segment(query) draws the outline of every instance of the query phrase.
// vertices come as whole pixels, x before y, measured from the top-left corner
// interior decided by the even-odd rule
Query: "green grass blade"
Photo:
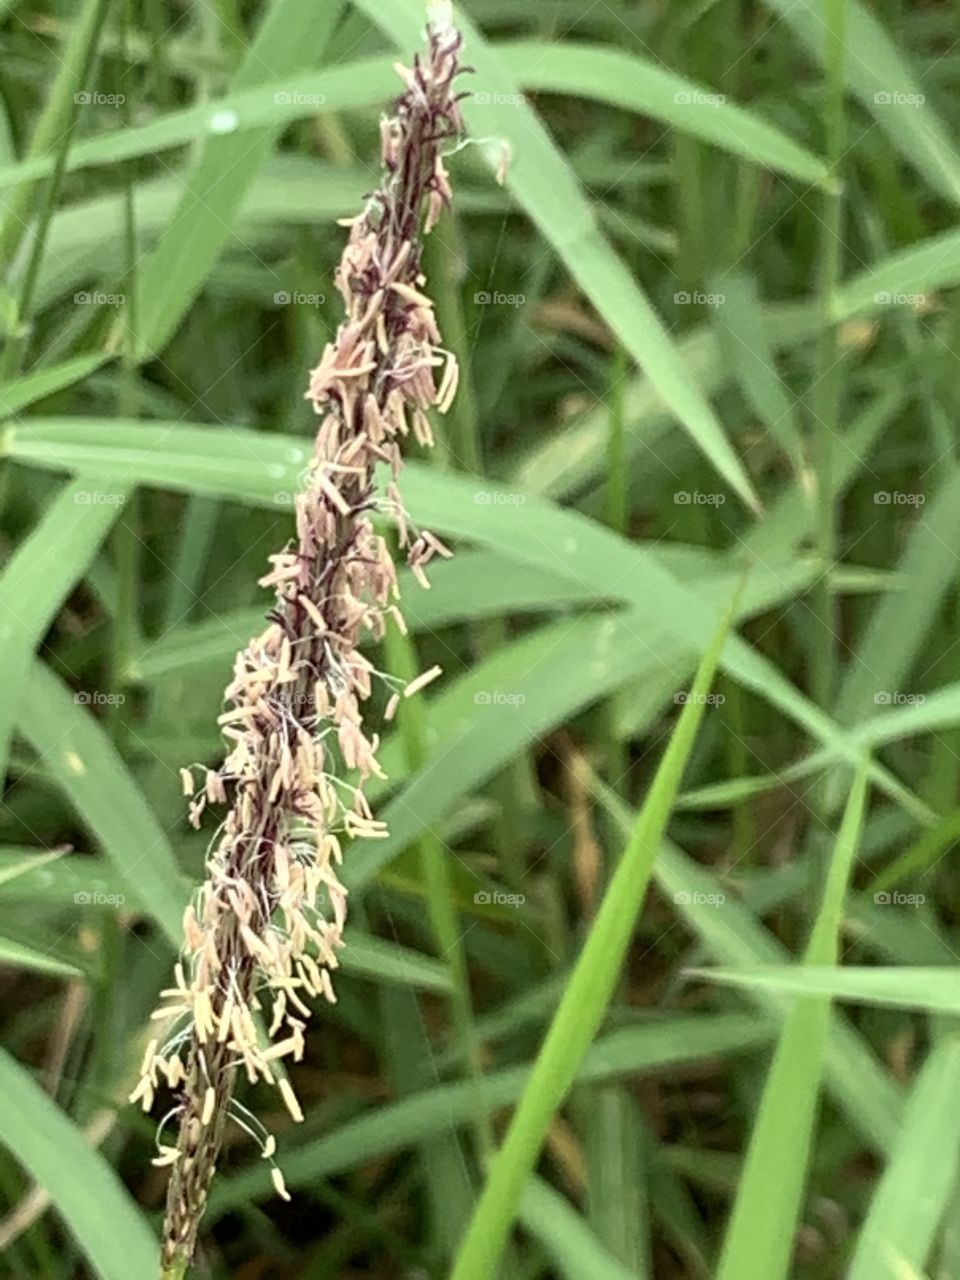
[[[361,934],[352,928],[348,944],[340,954],[340,967],[343,972],[369,978],[379,983],[405,986],[448,995],[453,987],[447,965],[441,961],[370,935]]]
[[[139,305],[135,353],[143,361],[164,348],[190,307],[231,236],[234,221],[247,192],[273,148],[278,131],[276,126],[206,137],[199,159],[183,180],[184,193],[171,226],[139,268]],[[300,0],[275,0],[232,83],[241,91],[300,69],[320,58],[345,6],[345,0],[336,0],[317,11]]]
[[[756,164],[810,183],[820,183],[826,178],[825,162],[753,111],[737,105],[713,91],[643,57],[607,47],[566,40],[562,42],[522,41],[495,46],[497,56],[525,89],[592,98],[649,117]]]
[[[889,593],[877,604],[865,634],[849,664],[839,698],[838,719],[847,724],[872,718],[880,705],[889,705],[900,689],[900,682],[907,677],[938,615],[957,573],[957,559],[954,549],[960,539],[960,470],[945,481],[928,507],[923,505],[898,565],[903,588]],[[877,520],[888,518],[893,506],[889,501],[875,506]],[[878,489],[888,500],[890,495]]]
[[[67,388],[86,378],[110,358],[106,352],[89,355],[81,355],[54,366],[29,373],[13,381],[0,386],[0,417],[12,416],[36,402]]]
[[[797,972],[809,975],[813,970],[809,967],[792,971],[784,962],[789,958],[784,948],[744,905],[725,892],[725,883],[670,842],[665,840],[654,868],[658,888],[701,940],[710,956],[724,964],[740,966],[732,971],[707,970],[712,979],[725,972],[742,974],[745,966],[767,966],[774,975]],[[857,1128],[876,1151],[889,1150],[897,1132],[902,1103],[899,1087],[882,1068],[864,1039],[838,1015],[834,1015],[827,1055],[827,1082],[832,1093]],[[773,984],[743,986],[764,1014],[785,1017],[790,1006]],[[620,799],[597,782],[593,793],[625,834],[631,829],[631,815]],[[723,911],[714,905],[723,898]]]
[[[949,230],[902,248],[874,263],[846,281],[836,292],[833,308],[835,320],[841,321],[856,315],[887,313],[891,307],[904,306],[923,307],[929,294],[936,290],[952,287],[960,282],[960,231]]]
[[[569,270],[570,274],[642,369],[717,471],[749,506],[758,506],[747,472],[730,445],[712,409],[690,381],[674,343],[644,293],[597,227],[594,211],[575,176],[536,114],[524,103],[514,76],[464,13],[458,12],[456,21],[464,34],[468,60],[476,69],[476,92],[489,95],[489,102],[465,101],[464,113],[472,131],[481,139],[494,135],[510,141],[514,154],[506,184]],[[358,0],[358,6],[404,50],[418,45],[425,17],[421,0],[395,0],[387,7],[375,0]]]
[[[716,1280],[784,1280],[788,1273],[810,1155],[831,1014],[828,999],[798,1000],[788,1015],[768,1073],[722,1249]],[[828,870],[827,882],[806,955],[809,964],[837,963],[843,904],[863,825],[867,777],[861,769],[851,791]]]
[[[844,69],[847,86],[903,155],[927,180],[931,187],[956,202],[960,201],[960,157],[948,133],[901,52],[872,13],[855,0],[845,0],[845,43],[850,55],[845,58]],[[818,61],[824,60],[824,29],[820,0],[766,0],[767,6],[794,30],[811,56]]]
[[[47,94],[45,106],[36,123],[27,153],[41,168],[32,175],[34,179],[53,171],[64,135],[70,131],[76,110],[76,93],[83,89],[83,81],[93,62],[95,51],[109,6],[109,0],[86,0],[81,9],[66,48],[58,58],[58,70]],[[13,185],[18,188],[0,206],[0,272],[5,274],[29,226],[38,195],[38,183],[29,176],[29,164],[13,166]]]
[[[0,1088],[5,1104],[0,1140],[44,1189],[101,1280],[147,1280],[156,1275],[158,1249],[152,1231],[107,1160],[87,1142],[85,1137],[22,1067],[0,1049]]]
[[[119,486],[101,486],[91,481],[76,479],[63,488],[30,535],[22,541],[0,575],[0,661],[8,691],[0,703],[0,778],[5,774],[10,741],[19,706],[19,697],[33,654],[64,601],[82,577],[125,502],[127,490]]]
[[[702,661],[698,674],[627,844],[561,1000],[503,1144],[491,1163],[488,1177],[452,1273],[452,1280],[483,1280],[495,1272],[513,1222],[518,1201],[529,1178],[553,1115],[560,1107],[576,1075],[577,1068],[605,1016],[643,902],[651,871],[704,711],[704,705],[730,625],[732,612],[723,622]]]
[[[436,1085],[398,1101],[372,1107],[331,1132],[287,1148],[284,1157],[284,1174],[289,1187],[305,1186],[379,1156],[419,1143],[474,1120],[477,1093],[471,1080]],[[652,1072],[681,1063],[748,1051],[769,1042],[772,1033],[771,1024],[753,1014],[654,1017],[650,1023],[618,1030],[602,1037],[588,1049],[578,1068],[577,1080],[587,1084],[645,1072]],[[212,1192],[211,1211],[218,1214],[246,1204],[251,1197],[270,1194],[270,1172],[259,1160],[253,1167],[224,1182]],[[531,1075],[527,1065],[490,1072],[484,1082],[483,1102],[490,1110],[510,1104],[522,1095]]]
[[[960,1010],[960,969],[912,965],[883,967],[847,966],[841,968],[825,965],[797,967],[782,965],[720,970],[702,970],[697,972],[713,981],[744,988],[793,995],[817,995],[859,1003],[920,1010],[928,1012],[957,1014]],[[883,895],[895,907],[901,899],[900,895],[892,893]],[[916,905],[913,896],[906,894],[901,897],[904,906]]]
[[[804,455],[792,396],[778,374],[774,348],[766,323],[755,280],[745,272],[734,271],[722,274],[712,282],[711,291],[724,297],[723,305],[715,308],[714,323],[719,335],[721,347],[743,390],[748,402],[755,410],[768,430],[782,447],[799,478],[804,468]]]
[[[635,1280],[634,1273],[607,1251],[585,1221],[557,1191],[539,1178],[532,1177],[528,1183],[521,1202],[518,1216],[523,1225],[542,1245],[557,1269],[557,1274],[565,1280]]]
[[[82,976],[81,969],[37,948],[16,940],[0,936],[0,965],[37,973],[55,976],[76,978]]]
[[[690,648],[693,663],[708,643],[723,607],[721,599],[703,600],[703,592],[690,590],[665,568],[655,553],[640,551],[624,539],[578,513],[483,481],[484,503],[476,502],[478,481],[410,463],[405,473],[405,496],[411,514],[444,534],[475,541],[553,576],[564,576],[581,585],[591,582],[599,595],[625,599],[647,614],[642,639],[654,654],[658,645]],[[6,455],[45,469],[86,471],[106,480],[116,479],[255,502],[288,511],[300,470],[310,461],[307,446],[295,437],[240,428],[68,418],[37,419],[9,426],[2,445]],[[829,749],[831,756],[857,766],[866,755],[861,745],[793,686],[770,660],[733,634],[722,656],[723,670],[767,700]],[[871,781],[926,822],[930,812],[880,766],[872,764]],[[230,449],[224,452],[225,430],[229,432]]]
[[[297,119],[317,114],[318,109],[345,110],[381,105],[396,94],[398,81],[390,60],[379,56],[323,71],[287,76],[262,87],[241,90],[212,101],[165,114],[147,124],[116,130],[78,143],[69,150],[66,172],[157,154],[211,135],[219,136],[268,127],[282,127]],[[53,159],[40,156],[0,169],[0,190],[49,174],[53,168]]]
[[[899,1280],[920,1275],[927,1265],[942,1217],[953,1194],[960,1166],[960,1107],[956,1106],[960,1082],[960,1040],[953,1034],[933,1048],[908,1098],[903,1128],[872,1200],[857,1243],[847,1280]]]
[[[85,706],[77,704],[71,691],[42,663],[36,660],[26,675],[17,730],[43,759],[53,778],[98,841],[123,880],[132,900],[155,919],[175,946],[180,945],[182,913],[188,899],[168,839],[100,724]]]

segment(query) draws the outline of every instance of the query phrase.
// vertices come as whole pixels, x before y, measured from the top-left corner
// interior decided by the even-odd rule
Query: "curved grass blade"
[[[704,705],[733,616],[733,605],[703,658],[691,694],[673,732],[635,826],[566,987],[504,1141],[491,1164],[489,1174],[452,1272],[452,1280],[483,1280],[495,1273],[523,1192],[552,1119],[571,1086],[581,1060],[605,1016],[639,915],[657,852],[705,709]]]
[[[709,970],[712,979],[722,972],[744,973],[744,966],[768,966],[767,971],[778,975],[794,972],[785,962],[789,957],[781,944],[743,904],[725,893],[726,884],[669,841],[664,841],[653,872],[660,890],[699,937],[710,956],[723,963],[740,967],[729,971]],[[859,1132],[879,1153],[889,1150],[897,1134],[902,1108],[902,1093],[895,1081],[883,1070],[866,1041],[840,1015],[834,1015],[827,1054],[827,1082],[832,1093]],[[632,816],[622,801],[596,780],[592,787],[593,794],[625,835],[631,829]],[[788,1010],[787,1000],[774,986],[745,987],[764,1014],[785,1017]],[[798,971],[808,975],[812,970],[808,967]],[[722,900],[722,911],[715,906]]]
[[[724,970],[698,970],[699,975],[724,984],[784,994],[824,996],[851,1002],[919,1010],[931,1013],[960,1014],[960,972],[957,968],[908,965],[883,967],[849,966],[841,968],[827,965],[805,966],[778,965]],[[895,895],[886,895],[895,903]]]
[[[0,386],[0,417],[12,416],[32,404],[71,386],[87,377],[110,358],[107,352],[98,352],[91,355],[81,355],[54,366],[31,372],[13,381]]]
[[[845,0],[845,46],[844,73],[848,87],[891,139],[908,163],[922,173],[932,188],[956,202],[960,201],[960,159],[951,138],[906,61],[879,21],[856,0]],[[821,63],[825,58],[824,27],[819,0],[766,0],[767,6],[794,30],[812,57]]]
[[[188,897],[167,838],[101,725],[83,705],[78,705],[68,687],[40,661],[34,661],[26,676],[17,729],[49,767],[51,775],[98,841],[123,880],[130,897],[155,919],[174,946],[180,946],[182,913]]]
[[[756,164],[810,183],[820,184],[828,177],[825,162],[751,110],[738,106],[719,94],[643,57],[608,47],[565,40],[555,43],[532,40],[494,45],[497,57],[525,89],[591,98],[647,116]]]
[[[553,576],[563,576],[602,595],[626,600],[647,616],[643,626],[647,644],[653,651],[659,643],[703,653],[723,605],[689,589],[664,567],[656,552],[643,551],[581,514],[483,482],[489,503],[476,503],[476,480],[411,463],[406,472],[406,498],[413,518],[422,517],[441,533],[477,542]],[[3,453],[43,468],[94,473],[100,477],[226,497],[289,510],[297,476],[310,459],[305,443],[295,437],[240,428],[158,423],[111,422],[77,418],[35,419],[8,427],[3,443]],[[830,757],[858,765],[866,754],[861,744],[795,688],[764,655],[732,635],[722,656],[723,669],[778,708],[826,747]],[[871,781],[926,823],[931,811],[884,768],[872,762]],[[230,450],[224,451],[224,431],[229,432]]]
[[[813,1138],[817,1104],[826,1053],[831,1012],[829,1000],[814,998],[797,1001],[787,1017],[768,1072],[720,1258],[716,1280],[784,1280],[788,1276]],[[836,964],[839,956],[839,937],[844,901],[862,830],[866,798],[866,772],[861,768],[854,782],[829,866],[823,897],[806,952],[805,964]]]
[[[181,180],[184,191],[171,226],[139,267],[140,304],[137,317],[136,354],[143,361],[165,347],[204,284],[230,236],[243,199],[274,146],[279,130],[278,126],[240,132],[207,133],[198,161]],[[234,86],[241,91],[320,59],[345,6],[345,0],[334,0],[317,10],[299,0],[278,0],[267,9],[266,16],[235,77]]]
[[[144,1280],[157,1274],[156,1243],[148,1224],[109,1164],[21,1066],[0,1049],[0,1092],[5,1100],[4,1123],[0,1130],[0,1140],[45,1191],[89,1260],[99,1280]]]
[[[840,322],[853,316],[887,311],[892,306],[923,307],[931,291],[953,287],[960,282],[960,231],[950,230],[900,249],[874,263],[845,282],[838,290],[834,298],[832,311],[835,321]]]
[[[216,100],[169,113],[149,123],[84,140],[71,147],[64,170],[71,172],[93,166],[109,165],[146,155],[154,155],[204,137],[238,133],[264,127],[279,127],[318,111],[318,105],[330,111],[373,107],[396,95],[397,80],[389,58],[375,57],[324,70],[286,77],[267,86],[243,89]],[[53,170],[53,158],[41,156],[0,168],[0,190],[45,176]]]
[[[570,167],[534,111],[524,103],[514,76],[475,26],[458,9],[455,21],[464,35],[468,59],[477,72],[473,83],[489,100],[484,103],[466,100],[463,113],[477,138],[498,137],[507,140],[514,151],[506,183],[522,207],[560,257],[578,285],[649,378],[670,409],[721,476],[754,511],[759,505],[746,472],[724,433],[712,409],[688,377],[678,351],[648,299],[600,231],[593,208]],[[423,22],[422,0],[395,0],[387,7],[378,0],[357,0],[358,7],[403,49],[417,42]]]
[[[23,685],[34,653],[65,600],[87,570],[99,546],[116,519],[128,492],[123,486],[98,485],[90,480],[76,479],[64,487],[28,537],[22,541],[0,575],[0,663],[8,689],[0,704],[0,779],[5,774],[10,741],[19,708]]]
[[[75,966],[48,953],[16,940],[0,936],[0,965],[47,975],[74,978],[82,977],[82,971]]]
[[[886,594],[875,608],[865,634],[849,664],[840,694],[837,715],[840,722],[848,724],[870,718],[878,705],[887,705],[910,671],[936,619],[957,572],[957,558],[953,549],[960,541],[960,470],[948,477],[914,525],[898,565],[901,589]],[[877,506],[878,517],[891,508],[882,503]],[[890,498],[881,490],[879,496]]]
[[[475,1087],[471,1081],[438,1084],[399,1101],[370,1108],[327,1135],[311,1137],[297,1146],[288,1145],[284,1157],[284,1176],[289,1187],[307,1186],[321,1179],[408,1146],[414,1146],[448,1131],[451,1126],[467,1126],[475,1117],[477,1099]],[[676,1064],[749,1051],[769,1042],[772,1032],[770,1022],[741,1014],[654,1017],[649,1024],[620,1029],[605,1036],[592,1045],[578,1067],[577,1080],[586,1084],[647,1072],[653,1072]],[[259,1162],[253,1167],[215,1187],[211,1197],[211,1212],[218,1215],[247,1203],[253,1197],[271,1193],[270,1171]],[[490,1110],[512,1103],[522,1094],[531,1074],[527,1065],[491,1072],[484,1080],[483,1103]]]
[[[902,1130],[873,1198],[855,1250],[847,1280],[901,1280],[908,1276],[919,1276],[928,1264],[939,1226],[955,1188],[960,1165],[960,1108],[956,1105],[960,1083],[960,1040],[952,1033],[932,1049],[909,1095]]]
[[[634,1273],[610,1254],[585,1221],[559,1192],[538,1177],[532,1177],[525,1190],[519,1211],[519,1219],[530,1233],[539,1241],[557,1269],[558,1275],[566,1280],[636,1280]]]

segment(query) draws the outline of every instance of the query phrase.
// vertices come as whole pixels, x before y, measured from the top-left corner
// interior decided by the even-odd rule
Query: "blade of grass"
[[[36,402],[67,388],[84,379],[107,361],[109,357],[106,352],[74,357],[55,366],[39,369],[0,386],[0,417],[12,416]]]
[[[780,965],[722,970],[697,970],[699,975],[724,984],[785,994],[827,996],[852,1002],[954,1014],[960,1012],[960,972],[956,968],[909,965],[884,967],[848,966],[841,968],[825,965],[798,967]],[[895,904],[895,895],[888,895]]]
[[[99,547],[117,517],[128,491],[121,486],[97,486],[79,478],[63,488],[29,536],[24,538],[0,575],[0,668],[4,673],[8,692],[0,702],[0,778],[5,774],[10,741],[20,704],[20,693],[35,650],[67,597],[86,572]]]
[[[778,975],[791,972],[784,962],[789,958],[782,945],[744,905],[725,892],[725,883],[670,842],[665,840],[653,871],[659,888],[701,940],[710,955],[725,964],[741,966],[771,965]],[[890,1149],[897,1133],[902,1106],[900,1087],[882,1068],[863,1037],[839,1016],[834,1016],[827,1055],[827,1080],[830,1090],[852,1122],[876,1151],[884,1152]],[[633,816],[621,800],[595,778],[590,786],[599,803],[615,818],[625,836],[631,829]],[[764,1014],[785,1017],[789,1007],[782,995],[771,987],[757,986],[748,989]],[[711,977],[722,971],[708,970]]]
[[[78,705],[68,687],[42,663],[36,660],[26,674],[17,729],[39,755],[57,784],[101,843],[103,850],[121,876],[132,899],[157,921],[175,947],[182,938],[181,917],[189,895],[181,880],[169,841],[100,724],[84,705]]]
[[[718,332],[721,346],[749,402],[789,459],[799,480],[805,467],[804,452],[792,396],[783,383],[777,371],[776,356],[754,278],[745,272],[733,271],[716,276],[710,290],[724,297],[723,305],[714,309],[714,324]]]
[[[914,524],[897,567],[903,586],[901,590],[886,594],[876,606],[866,632],[848,666],[838,702],[837,718],[848,725],[873,717],[880,698],[881,705],[891,699],[911,669],[938,616],[944,599],[950,591],[958,568],[954,548],[960,540],[960,470],[942,483],[928,508],[924,503],[919,520]],[[894,508],[880,503],[876,508],[878,519]]]
[[[557,1268],[560,1276],[569,1280],[636,1280],[635,1274],[606,1250],[601,1242],[590,1230],[588,1225],[559,1192],[537,1177],[531,1177],[524,1192],[518,1215],[520,1220],[530,1233],[539,1240]]]
[[[156,1273],[156,1243],[147,1222],[104,1156],[89,1144],[85,1137],[20,1065],[0,1049],[0,1089],[5,1101],[5,1118],[0,1134],[3,1143],[47,1193],[101,1280],[128,1280],[151,1277]]]
[[[837,506],[834,456],[843,390],[844,363],[837,327],[831,324],[831,304],[841,273],[844,242],[844,207],[841,184],[843,160],[846,154],[846,126],[844,96],[844,68],[849,56],[846,39],[847,0],[823,0],[822,6],[824,90],[823,127],[833,188],[823,193],[819,218],[817,289],[822,325],[818,341],[814,383],[809,392],[816,483],[816,552],[823,566],[832,566],[836,558],[837,530]],[[816,624],[813,632],[811,690],[821,708],[832,707],[837,673],[838,612],[834,595],[825,574],[810,595]],[[829,811],[826,780],[819,786],[819,803],[822,811]]]
[[[419,864],[426,892],[427,906],[437,953],[449,971],[451,982],[450,1010],[453,1027],[477,1097],[476,1140],[478,1153],[486,1154],[491,1140],[483,1102],[483,1080],[479,1045],[474,1024],[468,969],[463,943],[463,935],[452,891],[447,850],[433,828],[427,826],[419,837]],[[398,732],[409,769],[414,772],[423,766],[428,756],[426,717],[424,706],[418,699],[405,700],[398,713]],[[411,682],[419,674],[417,656],[411,639],[396,626],[390,626],[385,637],[384,649],[388,669],[402,681]]]
[[[960,1172],[960,1109],[956,1104],[960,1081],[960,1040],[953,1034],[932,1048],[908,1098],[902,1131],[870,1204],[868,1215],[859,1235],[847,1280],[901,1280],[908,1276],[918,1276],[927,1267],[939,1226]]]
[[[70,128],[76,112],[77,98],[91,69],[109,5],[109,0],[86,0],[63,55],[44,108],[35,126],[28,149],[28,158],[41,160],[42,168],[37,178],[53,171],[58,144]],[[4,202],[0,227],[0,273],[6,274],[29,226],[37,195],[37,182],[29,180],[25,173],[12,181],[17,188]],[[27,166],[14,166],[14,172],[27,170]]]
[[[513,75],[467,16],[458,10],[455,22],[464,34],[469,62],[477,69],[476,83],[488,97],[488,102],[466,101],[463,105],[468,124],[480,139],[494,134],[507,140],[515,153],[505,182],[567,267],[571,275],[657,389],[674,414],[719,473],[751,508],[757,509],[757,500],[745,469],[731,447],[711,407],[688,378],[677,349],[647,297],[597,227],[593,209],[572,171],[533,109],[525,104]],[[422,0],[394,0],[388,7],[375,0],[357,0],[358,6],[403,49],[417,46],[423,24]]]
[[[798,1000],[788,1015],[766,1079],[719,1262],[716,1280],[782,1280],[788,1275],[810,1155],[831,1015],[829,999]],[[851,791],[829,865],[823,897],[805,954],[805,964],[836,964],[839,957],[839,935],[845,897],[863,823],[866,800],[866,772],[861,767]]]
[[[475,1095],[471,1081],[437,1084],[393,1103],[372,1107],[329,1133],[307,1138],[298,1145],[286,1144],[283,1173],[289,1187],[308,1186],[320,1179],[359,1165],[382,1154],[418,1144],[455,1126],[471,1124],[475,1111]],[[653,1019],[650,1024],[624,1028],[602,1037],[590,1047],[578,1067],[577,1080],[585,1083],[658,1070],[683,1062],[704,1060],[730,1053],[745,1052],[770,1041],[771,1025],[753,1015],[695,1015],[679,1015]],[[270,1172],[260,1162],[213,1188],[210,1213],[218,1215],[245,1204],[252,1197],[271,1194]],[[489,1072],[483,1101],[491,1109],[507,1105],[520,1097],[530,1078],[530,1067],[526,1065]]]
[[[632,603],[647,616],[643,624],[644,641],[653,653],[657,643],[703,652],[724,606],[719,598],[704,600],[702,589],[690,590],[667,570],[655,552],[640,550],[590,519],[527,494],[520,495],[485,482],[486,503],[476,502],[476,481],[411,463],[405,473],[405,492],[410,512],[443,533],[476,541],[529,565]],[[72,418],[35,419],[7,427],[1,450],[25,462],[48,469],[89,471],[99,477],[221,495],[288,510],[299,472],[309,461],[308,449],[297,437],[230,427],[205,427],[175,423],[131,423]],[[792,685],[764,654],[732,635],[722,656],[723,669],[817,738],[836,758],[857,765],[865,755],[862,746]],[[871,781],[925,822],[933,815],[882,766],[871,764]],[[230,450],[224,452],[224,429],[229,432]]]
[[[0,965],[48,975],[75,978],[83,976],[81,970],[69,963],[20,941],[0,936]]]
[[[231,235],[242,202],[275,144],[278,127],[268,127],[205,137],[197,163],[185,174],[183,195],[170,228],[139,267],[142,303],[136,342],[137,358],[145,361],[164,348],[204,284]],[[232,83],[240,92],[295,71],[320,58],[345,6],[345,0],[334,0],[317,10],[299,0],[277,0],[268,7],[264,20]]]
[[[637,54],[567,39],[561,42],[521,41],[495,45],[496,55],[524,88],[602,101],[657,120],[679,132],[686,133],[756,164],[812,184],[824,183],[827,177],[827,164],[751,109],[740,107],[717,93]]]
[[[617,867],[559,1005],[500,1150],[493,1159],[481,1197],[453,1268],[452,1280],[483,1280],[495,1273],[521,1198],[550,1123],[574,1080],[578,1066],[602,1022],[624,962],[655,859],[705,708],[705,702],[733,616],[733,605],[703,658],[691,691],[639,815],[635,829]]]
[[[845,0],[845,43],[848,54],[844,63],[845,84],[909,163],[924,176],[932,188],[955,202],[960,201],[960,157],[947,131],[901,52],[876,17],[856,0]],[[794,30],[815,61],[826,61],[829,56],[825,43],[821,0],[766,0],[767,6]]]

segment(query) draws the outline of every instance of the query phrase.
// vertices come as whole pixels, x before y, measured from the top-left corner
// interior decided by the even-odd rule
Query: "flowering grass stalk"
[[[443,16],[430,21],[426,55],[400,71],[407,88],[381,129],[385,178],[352,228],[336,277],[346,316],[311,376],[307,395],[320,419],[313,460],[296,503],[296,541],[271,558],[271,571],[260,581],[277,593],[266,630],[238,655],[220,723],[230,750],[221,767],[196,782],[194,768],[181,771],[195,826],[208,804],[227,806],[207,863],[207,879],[184,915],[185,955],[155,1017],[173,1028],[165,1042],[151,1041],[133,1098],[149,1111],[162,1080],[175,1091],[174,1105],[160,1128],[157,1164],[171,1167],[163,1241],[164,1275],[181,1277],[190,1263],[229,1117],[256,1138],[271,1165],[277,1193],[287,1197],[271,1134],[233,1098],[237,1071],[276,1087],[295,1122],[303,1119],[300,1106],[283,1070],[284,1060],[301,1060],[311,997],[335,1001],[332,979],[346,919],[346,891],[340,881],[341,838],[379,838],[387,833],[364,798],[364,782],[379,771],[377,735],[365,724],[364,707],[377,677],[390,685],[389,719],[401,694],[414,694],[439,668],[406,684],[376,670],[358,648],[363,635],[382,638],[389,616],[402,628],[393,556],[372,523],[376,509],[394,517],[409,564],[422,583],[431,557],[450,553],[431,533],[412,530],[396,482],[402,468],[401,441],[411,432],[421,445],[433,442],[427,410],[447,411],[457,388],[457,361],[443,348],[421,269],[421,242],[451,197],[442,150],[461,130],[456,87],[461,39]],[[373,471],[382,462],[393,472],[384,500],[377,497]],[[178,1124],[175,1142],[162,1140],[166,1123]]]

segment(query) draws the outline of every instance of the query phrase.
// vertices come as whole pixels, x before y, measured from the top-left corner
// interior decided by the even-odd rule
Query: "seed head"
[[[395,563],[372,518],[378,510],[393,517],[411,568],[422,581],[432,556],[451,554],[435,536],[412,528],[398,487],[404,439],[411,433],[424,446],[433,441],[429,410],[447,410],[457,388],[457,361],[444,349],[421,267],[421,242],[451,197],[442,148],[462,130],[454,83],[459,70],[460,38],[448,18],[432,18],[426,55],[400,71],[406,88],[381,130],[384,179],[359,216],[346,222],[351,232],[336,277],[345,317],[311,374],[306,396],[319,420],[314,453],[303,489],[296,497],[296,537],[276,554],[260,584],[276,594],[265,630],[238,654],[219,721],[228,752],[219,770],[181,770],[191,822],[198,827],[208,805],[227,807],[208,857],[206,879],[185,913],[183,958],[154,1018],[168,1025],[167,1039],[150,1044],[133,1098],[149,1111],[162,1085],[177,1091],[167,1121],[179,1124],[176,1143],[158,1141],[157,1163],[171,1168],[164,1235],[164,1265],[180,1265],[191,1258],[229,1115],[260,1142],[279,1196],[287,1192],[273,1160],[275,1140],[233,1096],[237,1073],[274,1087],[295,1123],[304,1116],[285,1069],[303,1058],[312,1000],[336,1001],[333,982],[347,914],[347,892],[339,878],[344,839],[385,836],[363,793],[368,778],[384,776],[377,761],[378,738],[365,721],[365,705],[378,678],[396,695],[401,683],[377,671],[359,647],[363,637],[381,638],[389,616],[401,625]],[[381,463],[392,472],[385,499],[378,498],[374,472]],[[407,687],[412,693],[440,673],[433,669]]]

